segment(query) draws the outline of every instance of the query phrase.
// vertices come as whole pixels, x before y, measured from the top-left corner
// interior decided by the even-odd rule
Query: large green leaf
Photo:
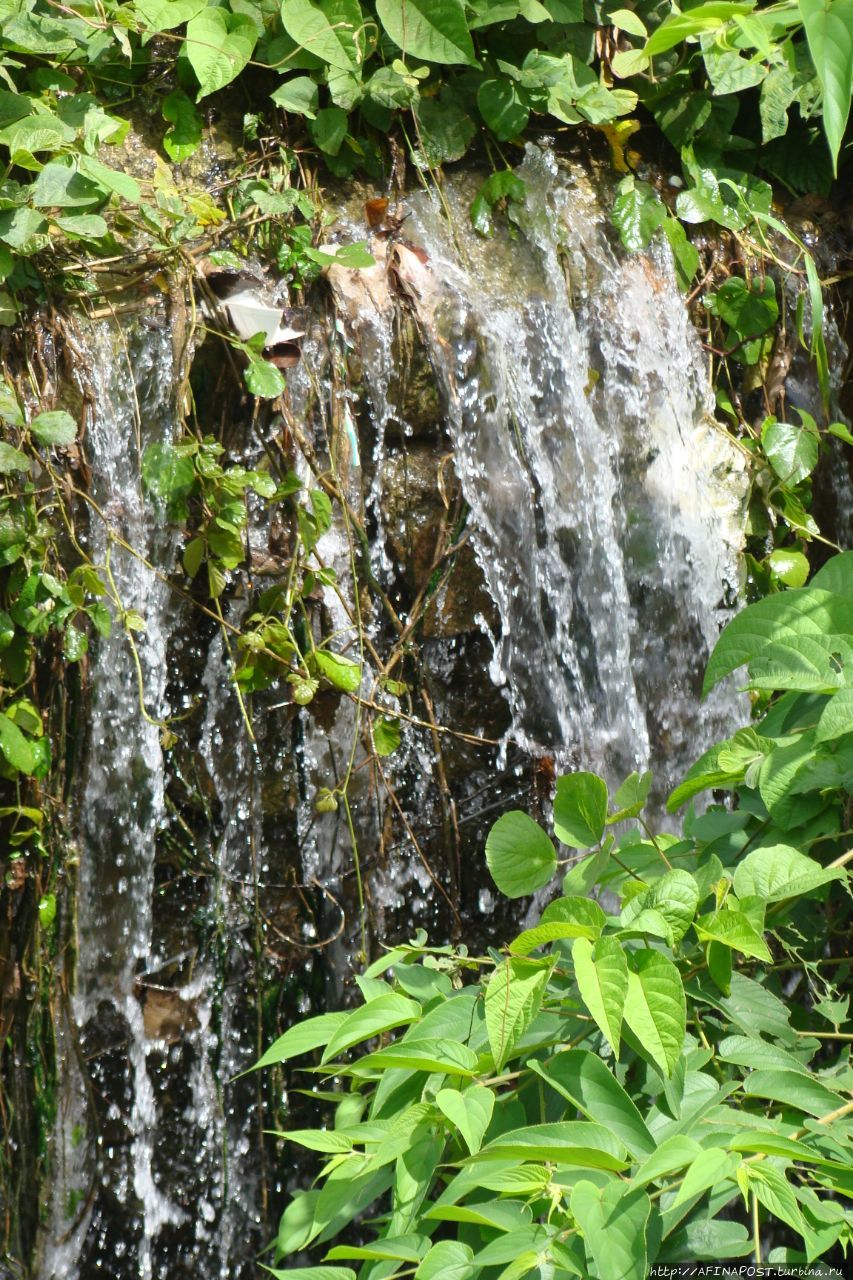
[[[819,743],[831,741],[853,732],[853,686],[840,690],[834,695],[821,712],[815,732],[815,741]]]
[[[474,50],[467,24],[462,0],[377,0],[376,10],[382,24],[391,39],[406,53],[423,60],[444,65],[465,64],[476,65]]]
[[[624,1011],[625,1020],[645,1050],[667,1077],[671,1075],[680,1057],[686,1029],[686,1002],[681,977],[675,965],[660,952],[644,949],[632,956],[634,967],[628,974],[628,991]]]
[[[560,777],[557,782],[554,804],[554,830],[559,840],[564,844],[577,849],[584,849],[598,843],[603,833],[607,817],[607,787],[603,780],[595,774],[587,772],[578,772]]]
[[[761,653],[767,645],[794,636],[842,633],[849,628],[849,604],[841,597],[812,586],[782,592],[756,602],[740,612],[723,630],[709,660],[703,686],[703,694],[707,694],[720,680]]]
[[[667,872],[648,889],[630,899],[622,911],[619,922],[622,927],[629,927],[645,911],[652,910],[660,913],[669,926],[673,943],[678,943],[690,927],[699,902],[699,890],[695,879],[690,873],[680,869],[674,869]]]
[[[681,1185],[670,1208],[675,1208],[679,1205],[692,1199],[725,1180],[733,1177],[741,1162],[740,1155],[719,1148],[711,1147],[698,1153],[687,1170]]]
[[[292,1027],[276,1040],[258,1061],[252,1069],[263,1067],[285,1061],[327,1044],[333,1033],[337,1030],[348,1015],[345,1010],[321,1015],[307,1019]]]
[[[36,759],[31,745],[18,726],[6,715],[0,712],[0,751],[10,765],[21,773],[31,775],[36,767]]]
[[[356,693],[360,686],[362,675],[362,669],[360,664],[329,650],[316,650],[313,659],[320,674],[335,687],[349,693]]]
[[[508,898],[518,898],[534,892],[548,883],[556,870],[556,856],[553,844],[541,827],[523,811],[513,810],[499,818],[490,830],[486,843],[486,859],[489,870],[499,890]]]
[[[832,156],[835,173],[849,115],[853,80],[853,0],[798,0],[811,56],[823,90],[823,123]]]
[[[347,1014],[330,1039],[321,1060],[324,1064],[340,1053],[380,1033],[412,1022],[420,1016],[421,1006],[415,1001],[394,993],[379,996]]]
[[[788,845],[772,845],[755,850],[739,863],[734,872],[734,887],[738,897],[757,896],[770,903],[809,893],[834,879],[843,878],[845,874],[841,868],[824,868],[816,861]]]
[[[488,982],[485,994],[485,1015],[489,1041],[496,1069],[500,1070],[539,1011],[550,970],[540,963],[513,957],[498,966]]]
[[[597,1168],[618,1171],[626,1167],[625,1148],[604,1126],[584,1121],[565,1121],[557,1123],[533,1125],[510,1131],[490,1140],[474,1159],[479,1162],[507,1157],[519,1161],[552,1162],[561,1166],[573,1168]]]
[[[243,71],[251,57],[257,38],[257,29],[253,21],[244,14],[233,14],[222,8],[207,7],[188,22],[186,30],[186,54],[199,82],[198,101],[230,83]]]
[[[460,1132],[471,1154],[475,1154],[480,1148],[494,1110],[495,1096],[491,1089],[476,1084],[470,1086],[463,1091],[452,1089],[441,1089],[436,1096],[436,1104]]]
[[[761,437],[763,450],[774,471],[785,484],[795,485],[811,474],[817,464],[819,453],[819,435],[805,423],[799,425],[781,422],[769,417],[762,427]]]
[[[152,31],[159,32],[173,29],[191,20],[206,7],[206,0],[135,0],[135,9]]]
[[[539,1073],[577,1106],[589,1119],[604,1125],[621,1141],[636,1159],[642,1159],[651,1155],[656,1149],[656,1142],[636,1106],[612,1072],[598,1056],[586,1050],[577,1049],[559,1053],[546,1064],[540,1066]]]
[[[623,1014],[629,986],[627,962],[622,946],[615,939],[602,937],[593,946],[587,939],[578,938],[573,945],[572,956],[580,995],[593,1018],[618,1059]]]
[[[818,1117],[829,1114],[841,1106],[844,1100],[815,1078],[798,1072],[778,1069],[759,1069],[752,1072],[746,1077],[743,1087],[746,1094],[776,1101]]]
[[[653,1181],[660,1181],[676,1171],[689,1165],[701,1151],[699,1143],[694,1139],[682,1134],[675,1134],[664,1141],[642,1164],[632,1178],[634,1185],[641,1186]]]
[[[751,921],[743,912],[734,910],[722,910],[697,918],[695,925],[696,932],[700,939],[718,943],[740,953],[769,963],[772,959],[770,951],[762,936]]]
[[[281,10],[282,22],[286,32],[301,47],[330,66],[342,71],[354,71],[359,67],[364,49],[364,33],[363,18],[358,0],[283,0]]]
[[[415,1280],[465,1280],[472,1272],[471,1260],[473,1256],[473,1250],[466,1244],[457,1241],[443,1240],[433,1245],[415,1272]]]
[[[720,28],[731,18],[748,14],[753,7],[753,3],[736,3],[729,0],[708,0],[708,2],[693,7],[682,13],[673,13],[660,24],[646,43],[644,51],[650,57],[665,52],[691,37]]]
[[[574,1186],[571,1196],[571,1211],[581,1230],[588,1258],[592,1262],[598,1280],[646,1280],[648,1259],[646,1229],[651,1212],[651,1203],[646,1193],[619,1181],[614,1181],[601,1188],[583,1179]]]
[[[380,1049],[358,1060],[356,1065],[359,1072],[367,1070],[398,1068],[460,1076],[472,1076],[477,1066],[477,1056],[467,1046],[451,1040],[434,1038],[418,1039],[405,1039]]]

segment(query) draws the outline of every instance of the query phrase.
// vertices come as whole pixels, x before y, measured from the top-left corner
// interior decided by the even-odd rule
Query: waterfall
[[[52,1206],[38,1280],[161,1280],[248,1280],[271,1231],[260,1152],[264,1116],[256,1076],[237,1078],[255,1059],[262,1037],[265,950],[290,949],[274,975],[284,1023],[339,997],[362,940],[352,865],[352,832],[365,856],[360,868],[375,925],[388,942],[420,925],[447,932],[445,889],[470,921],[498,930],[503,920],[482,876],[482,832],[512,800],[532,756],[552,755],[558,767],[598,768],[618,783],[630,769],[655,768],[662,791],[737,714],[723,696],[699,709],[697,695],[705,658],[736,597],[745,471],[740,455],[715,422],[702,354],[664,245],[633,258],[619,249],[607,216],[609,193],[546,149],[530,148],[519,171],[528,195],[487,241],[469,231],[469,204],[483,176],[464,172],[406,199],[400,235],[418,260],[418,281],[402,305],[381,259],[394,243],[375,240],[376,269],[331,275],[338,319],[315,317],[300,367],[288,373],[288,411],[325,465],[331,454],[329,413],[350,439],[346,493],[370,532],[369,565],[405,625],[412,599],[428,586],[438,508],[459,485],[456,546],[417,641],[430,666],[437,717],[470,736],[450,740],[449,784],[414,689],[419,726],[406,726],[401,749],[376,772],[352,768],[351,828],[341,812],[316,812],[317,789],[337,786],[353,761],[363,724],[346,698],[298,712],[283,681],[254,699],[250,736],[234,686],[226,632],[168,588],[180,581],[181,535],[142,493],[139,464],[146,444],[176,438],[175,372],[167,315],[87,327],[82,358],[91,371],[87,456],[92,468],[90,557],[109,568],[122,607],[145,618],[131,645],[118,618],[111,636],[93,645],[79,800],[75,987],[58,1027],[62,1082],[54,1144]],[[347,599],[355,592],[348,529],[338,520],[318,545]],[[273,416],[259,433],[232,421],[227,442],[232,459],[251,468],[283,422]],[[236,573],[221,606],[233,627],[250,615],[257,582]],[[410,325],[427,371],[413,400],[401,368],[400,331]],[[455,862],[434,879],[429,832],[455,828]],[[352,637],[351,614],[329,590],[322,603],[327,634]],[[389,640],[389,622],[364,591],[366,634],[379,653]],[[368,238],[359,198],[342,207],[338,231],[355,240]],[[264,552],[267,517],[251,508],[250,547]],[[330,374],[332,360],[349,361],[349,386]],[[424,544],[405,564],[407,538]]]

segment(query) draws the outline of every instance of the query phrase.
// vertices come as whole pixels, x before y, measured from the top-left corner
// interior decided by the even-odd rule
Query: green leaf
[[[798,426],[794,424],[779,422],[769,417],[762,427],[761,438],[764,454],[775,472],[785,484],[795,485],[811,474],[817,464],[819,453],[819,434],[806,425]]]
[[[257,39],[257,29],[253,21],[244,14],[234,14],[222,8],[206,7],[187,23],[185,48],[188,60],[199,82],[198,101],[232,82],[244,69],[252,55]]]
[[[618,789],[613,797],[614,811],[607,818],[607,824],[610,825],[638,815],[645,805],[651,788],[653,776],[649,770],[641,775],[635,771],[631,773]]]
[[[401,741],[401,726],[398,717],[385,715],[376,719],[373,726],[373,742],[375,753],[381,757],[387,757],[397,750]]]
[[[507,141],[517,137],[526,128],[530,113],[526,98],[516,83],[507,77],[483,79],[477,92],[477,104],[484,121],[499,140]]]
[[[158,32],[173,29],[189,21],[205,8],[206,0],[135,0],[135,10],[153,31]]]
[[[690,1164],[675,1198],[669,1207],[674,1208],[702,1194],[710,1188],[717,1185],[726,1179],[733,1178],[742,1158],[737,1154],[719,1148],[711,1147],[700,1152]]]
[[[702,1149],[697,1141],[685,1135],[677,1134],[666,1139],[640,1166],[632,1178],[633,1185],[642,1186],[653,1181],[661,1181],[669,1175],[691,1163]]]
[[[603,780],[596,775],[588,772],[578,772],[560,777],[557,782],[554,803],[554,830],[559,840],[564,844],[577,849],[584,849],[598,843],[603,833],[607,816],[607,787]]]
[[[761,653],[767,645],[801,635],[812,637],[843,632],[850,627],[844,616],[849,612],[849,605],[841,598],[818,588],[813,581],[809,587],[791,590],[764,598],[742,610],[723,630],[711,655],[706,671],[703,687],[703,697],[723,678]]]
[[[481,186],[471,204],[470,213],[472,224],[479,234],[486,236],[492,233],[492,220],[491,215],[494,208],[502,199],[523,203],[526,197],[526,184],[509,168],[492,174]]]
[[[348,114],[342,108],[335,106],[329,106],[318,111],[316,117],[310,121],[309,130],[316,145],[326,154],[336,156],[340,150],[348,131]]]
[[[361,685],[362,671],[360,663],[355,662],[329,650],[316,650],[313,656],[318,672],[335,687],[347,693],[356,693]]]
[[[651,1202],[645,1192],[615,1180],[602,1188],[583,1180],[575,1184],[571,1194],[571,1212],[581,1230],[587,1255],[601,1280],[646,1280],[648,1262],[646,1228],[651,1212]]]
[[[436,1103],[445,1116],[454,1124],[461,1134],[471,1154],[475,1154],[481,1147],[483,1138],[491,1120],[494,1107],[495,1097],[489,1088],[475,1084],[462,1091],[447,1089],[440,1090],[436,1096]]]
[[[32,775],[36,766],[36,760],[31,744],[18,727],[7,715],[0,713],[0,751],[10,765],[19,772],[28,775]]]
[[[810,53],[823,91],[823,123],[833,162],[833,171],[837,174],[838,156],[844,136],[849,113],[853,83],[853,0],[798,0],[800,14],[803,21]]]
[[[539,825],[523,811],[513,810],[500,817],[490,830],[486,843],[486,859],[489,871],[499,891],[510,899],[526,896],[550,882],[556,870],[556,856],[553,844]]]
[[[112,169],[94,156],[81,155],[78,160],[78,168],[80,172],[91,178],[108,191],[112,192],[131,204],[138,204],[141,198],[141,192],[138,184],[134,178],[127,174]]]
[[[743,1085],[744,1093],[751,1096],[769,1099],[818,1117],[831,1113],[843,1104],[843,1099],[813,1077],[794,1071],[775,1069],[758,1069],[746,1076]]]
[[[624,1018],[642,1046],[667,1077],[671,1076],[680,1057],[686,1029],[686,1003],[681,977],[675,965],[661,953],[645,948],[632,956],[634,967],[628,974],[628,992],[624,1009]]]
[[[252,358],[244,371],[244,378],[246,385],[251,393],[258,398],[265,399],[274,399],[281,395],[285,388],[285,380],[280,370],[270,362],[257,358]]]
[[[312,119],[316,117],[319,101],[319,92],[317,84],[309,76],[297,76],[284,81],[271,95],[273,102],[284,110]]]
[[[477,1055],[465,1045],[450,1040],[436,1039],[411,1039],[407,1037],[400,1041],[380,1049],[358,1060],[357,1070],[378,1068],[387,1069],[400,1067],[416,1071],[425,1071],[463,1077],[473,1075],[477,1067]]]
[[[802,553],[795,550],[779,548],[775,550],[766,558],[774,575],[787,586],[794,587],[803,587],[808,579],[809,569],[808,561]]]
[[[847,687],[839,690],[825,706],[819,717],[815,733],[815,743],[833,741],[853,731],[853,687]]]
[[[0,475],[6,475],[16,472],[25,473],[30,470],[30,462],[26,455],[5,442],[0,442]]]
[[[376,10],[384,29],[401,50],[417,58],[443,65],[467,64],[476,67],[476,60],[462,0],[377,0]]]
[[[474,121],[453,101],[430,98],[421,98],[416,109],[419,127],[419,136],[423,146],[423,161],[434,166],[456,161],[464,155],[476,131]],[[420,167],[424,167],[423,162],[418,160]]]
[[[188,158],[196,151],[202,136],[202,123],[201,118],[190,98],[182,90],[174,90],[163,100],[162,113],[164,119],[172,125],[163,137],[163,146],[172,161],[178,163]]]
[[[673,13],[660,24],[646,43],[644,51],[648,56],[654,56],[667,51],[691,37],[720,28],[731,18],[748,14],[753,8],[753,3],[736,3],[725,0],[710,0],[710,2],[697,5],[683,13]]]
[[[292,1058],[326,1045],[334,1032],[339,1028],[348,1015],[346,1011],[320,1015],[305,1020],[292,1027],[281,1036],[274,1043],[253,1066],[253,1070],[286,1061]]]
[[[618,1058],[619,1054],[622,1021],[629,985],[627,962],[621,943],[611,938],[600,938],[593,947],[587,939],[579,939],[573,944],[572,957],[580,995],[588,1010]]]
[[[776,1217],[786,1223],[801,1235],[805,1235],[807,1229],[793,1189],[782,1171],[773,1166],[764,1163],[747,1165],[746,1170],[748,1185],[760,1203]]]
[[[562,935],[564,937],[584,937],[594,940],[600,936],[606,924],[606,917],[600,905],[594,899],[578,896],[567,896],[553,900],[543,911],[539,927],[557,924],[568,926],[573,930]]]
[[[444,1240],[432,1245],[415,1273],[415,1280],[465,1280],[474,1270],[472,1265],[473,1251],[468,1245],[457,1241]]]
[[[690,927],[699,903],[699,889],[693,876],[686,871],[675,869],[667,872],[648,889],[631,898],[622,911],[620,918],[620,927],[629,928],[644,911],[651,910],[659,912],[670,927],[673,943],[678,943]]]
[[[559,1091],[590,1119],[603,1125],[621,1141],[633,1157],[639,1160],[651,1155],[656,1150],[656,1142],[634,1103],[599,1056],[586,1050],[577,1049],[557,1053],[547,1064],[529,1063],[548,1081],[558,1087]]]
[[[264,1267],[278,1280],[356,1280],[355,1273],[351,1268],[329,1266],[289,1268],[285,1270]]]
[[[762,936],[750,920],[743,912],[732,910],[721,911],[696,918],[695,925],[697,936],[702,940],[714,941],[740,953],[770,963],[772,956]]]
[[[378,997],[347,1014],[331,1036],[321,1060],[323,1065],[342,1052],[380,1033],[412,1022],[420,1016],[421,1006],[415,1001],[394,993]]]
[[[636,179],[630,175],[620,183],[618,195],[614,199],[611,217],[619,233],[623,244],[629,251],[636,252],[647,248],[656,229],[664,223],[668,216],[666,207],[649,184]]]
[[[842,868],[824,868],[817,862],[789,846],[780,844],[761,848],[750,853],[736,866],[734,874],[734,889],[739,898],[757,896],[766,902],[771,903],[810,893],[835,879],[844,879]]]
[[[310,0],[282,0],[281,13],[284,30],[300,47],[329,65],[341,71],[355,72],[360,66],[365,53],[364,21],[358,0],[320,0],[319,4]]]
[[[551,1162],[568,1168],[594,1168],[618,1171],[626,1167],[624,1148],[608,1130],[601,1125],[583,1121],[565,1121],[557,1123],[533,1125],[509,1131],[491,1140],[473,1159],[478,1162],[509,1158],[519,1161]]]
[[[142,470],[143,484],[150,495],[166,505],[170,515],[175,519],[186,514],[186,500],[196,485],[196,474],[192,458],[179,452],[172,446],[166,443],[155,443],[147,447],[143,455]]]
[[[106,221],[98,214],[82,214],[71,216],[56,216],[53,220],[57,226],[69,236],[89,240],[98,240],[107,235],[109,230]]]
[[[425,1243],[421,1237],[413,1235],[395,1237],[386,1237],[367,1246],[341,1245],[332,1248],[327,1255],[328,1260],[358,1259],[371,1260],[384,1260],[418,1262],[424,1251]]]
[[[549,975],[549,969],[540,963],[512,957],[499,965],[490,978],[485,993],[485,1017],[490,1046],[496,1068],[499,1072],[538,1013]]]
[[[32,188],[31,198],[34,208],[83,208],[100,204],[105,197],[97,185],[78,172],[74,166],[58,161],[52,161],[44,166]]]

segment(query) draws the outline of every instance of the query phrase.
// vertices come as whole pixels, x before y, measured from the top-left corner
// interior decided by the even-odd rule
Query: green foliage
[[[707,787],[730,789],[734,804],[687,815],[680,836],[655,835],[639,817],[651,779],[632,775],[609,803],[605,783],[585,772],[559,779],[554,812],[555,836],[573,848],[595,847],[587,889],[606,889],[605,909],[590,897],[558,897],[503,951],[472,958],[465,947],[430,949],[424,933],[372,966],[366,1002],[353,1011],[319,1016],[289,1030],[257,1065],[288,1061],[324,1050],[317,1070],[339,1112],[334,1127],[281,1134],[326,1156],[312,1190],[297,1191],[284,1213],[276,1245],[276,1264],[305,1248],[316,1252],[316,1268],[273,1271],[283,1276],[324,1274],[335,1260],[359,1261],[361,1276],[549,1277],[555,1274],[643,1279],[652,1265],[756,1255],[770,1261],[809,1265],[850,1242],[850,1222],[837,1201],[850,1190],[850,1072],[843,1037],[825,1031],[825,1015],[838,1004],[825,931],[814,924],[828,910],[836,921],[828,945],[844,947],[849,909],[846,801],[852,772],[853,552],[831,559],[809,588],[782,592],[744,610],[724,631],[708,667],[707,688],[744,664],[762,712],[755,725],[709,751],[670,799],[673,808]],[[542,888],[557,872],[555,849],[544,829],[515,811],[497,819],[487,842],[486,860],[498,889],[515,897]],[[797,970],[806,983],[806,998],[786,1004],[783,986]],[[435,982],[438,959],[449,984]],[[604,831],[619,824],[618,843]]]

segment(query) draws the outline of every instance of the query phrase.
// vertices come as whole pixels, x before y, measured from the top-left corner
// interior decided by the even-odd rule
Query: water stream
[[[404,235],[427,256],[428,289],[412,304],[438,396],[440,421],[431,437],[415,433],[399,394],[395,318],[386,289],[338,324],[362,366],[361,461],[348,474],[352,499],[373,520],[372,570],[396,600],[401,590],[388,485],[419,457],[434,480],[450,452],[467,513],[459,541],[473,548],[465,581],[447,579],[426,641],[438,715],[460,714],[470,731],[501,738],[501,750],[458,755],[450,804],[477,804],[492,771],[542,752],[616,776],[654,766],[666,786],[733,712],[723,699],[697,714],[695,694],[706,654],[734,599],[743,483],[741,461],[713,422],[702,357],[664,249],[631,259],[615,249],[602,197],[587,178],[533,149],[521,170],[530,197],[512,227],[483,242],[464,230],[477,175],[454,177],[444,189],[455,233],[440,203],[423,192],[408,201]],[[258,903],[269,921],[284,921],[299,893],[320,902],[308,941],[336,915],[329,903],[352,891],[350,841],[340,815],[316,815],[313,794],[346,762],[355,722],[346,702],[330,717],[291,715],[279,687],[257,701],[252,744],[231,684],[228,653],[216,625],[190,623],[187,608],[142,561],[107,541],[102,524],[93,519],[90,550],[96,563],[108,559],[118,595],[147,625],[134,635],[139,667],[119,624],[93,656],[80,807],[76,987],[60,1029],[63,1085],[56,1133],[54,1194],[39,1280],[181,1280],[248,1280],[267,1230],[257,1130],[265,1124],[252,1078],[233,1081],[258,1053],[261,965]],[[120,333],[108,326],[89,330],[85,347],[96,394],[87,441],[93,496],[116,531],[167,574],[173,573],[180,539],[140,492],[140,449],[177,432],[172,351],[165,317],[154,315]],[[369,853],[388,844],[389,856],[363,865],[376,921],[428,922],[435,890],[424,860],[385,841],[390,803],[372,793],[366,773],[353,783],[353,816],[360,844]],[[423,834],[440,813],[432,738],[414,732],[387,767],[415,833]],[[329,344],[307,343],[304,368],[291,374],[291,408],[312,435],[311,386],[323,383]],[[489,914],[477,863],[481,827],[472,824],[461,838],[461,906]],[[298,951],[279,988],[296,983],[285,1024],[305,1010],[314,952]],[[335,998],[359,938],[353,926],[336,941],[322,981]],[[320,548],[349,591],[350,551],[335,527]],[[184,811],[199,828],[204,854],[177,854]],[[238,624],[251,590],[240,578],[223,606]],[[157,720],[180,712],[175,750],[164,754]],[[340,226],[357,239],[367,234],[350,204]],[[433,518],[405,494],[416,532]],[[252,465],[261,447],[251,439],[239,459]],[[349,625],[329,600],[330,626]]]

